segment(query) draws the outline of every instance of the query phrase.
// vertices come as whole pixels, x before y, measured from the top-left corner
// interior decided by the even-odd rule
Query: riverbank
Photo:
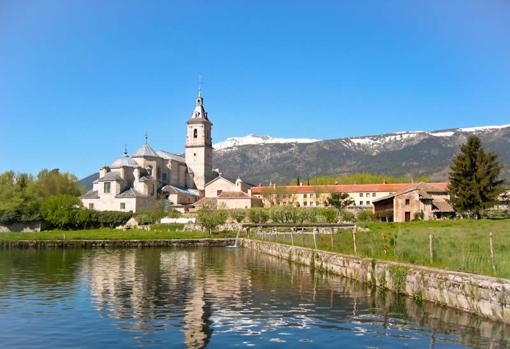
[[[184,231],[175,229],[170,226],[166,229],[157,227],[150,230],[136,229],[123,230],[115,229],[101,229],[79,230],[59,230],[36,232],[12,232],[0,233],[0,244],[8,242],[25,240],[32,241],[54,241],[93,240],[109,241],[154,240],[191,239],[234,238],[236,233],[230,232],[214,232],[210,236],[207,232],[195,231]]]
[[[384,261],[316,250],[308,248],[251,239],[241,239],[241,246],[280,258],[289,262],[306,265],[315,270],[323,272],[329,272],[413,297],[417,301],[425,300],[471,313],[493,320],[500,321],[510,324],[510,280],[499,279],[487,276],[456,272],[410,264]]]
[[[34,249],[55,248],[139,248],[162,247],[222,247],[233,246],[235,243],[235,238],[205,238],[187,239],[182,238],[178,239],[162,239],[152,240],[148,239],[140,240],[41,240],[6,240],[0,241],[0,248],[9,249],[26,249],[30,248]]]

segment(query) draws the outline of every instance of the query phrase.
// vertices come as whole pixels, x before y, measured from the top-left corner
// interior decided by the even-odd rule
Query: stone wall
[[[133,248],[156,247],[196,247],[200,246],[213,247],[222,247],[234,245],[236,239],[230,238],[215,238],[213,239],[182,239],[160,240],[38,240],[0,241],[0,248]]]
[[[318,270],[332,273],[411,296],[417,300],[426,300],[482,316],[494,320],[510,323],[510,280],[501,279],[485,276],[444,270],[394,262],[382,261],[366,258],[359,258],[351,256],[256,240],[242,239],[241,246],[284,259],[309,266]]]

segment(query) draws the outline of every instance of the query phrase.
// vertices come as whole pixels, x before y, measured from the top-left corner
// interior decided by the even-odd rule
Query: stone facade
[[[404,190],[376,200],[374,200],[374,207],[373,212],[378,218],[384,221],[404,222],[418,219],[425,220],[430,220],[453,216],[454,211],[449,201],[449,196],[447,188],[442,188],[431,183],[419,183]]]
[[[240,181],[238,189],[236,182],[228,181],[214,182],[215,178],[222,178],[218,172],[214,172],[212,168],[212,124],[204,107],[204,99],[200,94],[197,98],[195,107],[187,124],[186,133],[186,144],[184,157],[180,155],[164,151],[156,151],[149,144],[146,137],[145,143],[131,156],[125,151],[123,156],[115,161],[109,166],[103,166],[99,172],[99,177],[93,184],[93,188],[81,197],[84,207],[89,209],[134,212],[149,210],[155,203],[157,199],[164,198],[168,199],[171,206],[183,212],[193,208],[195,203],[208,194],[216,200],[218,190],[229,191],[239,190],[250,196],[245,201],[250,203],[259,199],[252,199],[248,191],[249,186]],[[225,198],[226,208],[244,206],[237,200],[231,201]],[[206,188],[210,183],[210,189]]]

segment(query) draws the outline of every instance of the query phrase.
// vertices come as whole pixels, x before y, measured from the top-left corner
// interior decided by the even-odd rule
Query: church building
[[[158,199],[167,199],[172,207],[181,211],[185,211],[195,208],[194,204],[206,198],[207,189],[209,185],[214,186],[215,198],[217,192],[222,190],[217,188],[219,183],[225,183],[225,192],[232,192],[232,185],[227,181],[216,180],[220,175],[219,171],[213,171],[212,124],[204,107],[204,100],[199,92],[195,107],[187,124],[185,150],[184,156],[161,150],[154,150],[149,144],[146,136],[144,144],[130,157],[125,149],[123,156],[116,160],[109,166],[102,166],[99,171],[99,178],[93,182],[93,188],[80,198],[85,208],[103,211],[108,210],[117,211],[136,212],[150,210]],[[232,196],[232,200],[226,199],[222,201],[222,208],[238,208],[240,204],[239,197],[251,198],[251,186],[243,184],[233,188],[239,193]],[[258,200],[243,200],[244,208],[249,208],[253,205],[259,205]]]

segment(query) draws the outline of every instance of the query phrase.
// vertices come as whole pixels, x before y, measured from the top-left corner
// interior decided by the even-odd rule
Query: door
[[[411,212],[407,211],[405,213],[405,222],[409,222],[411,219]]]

